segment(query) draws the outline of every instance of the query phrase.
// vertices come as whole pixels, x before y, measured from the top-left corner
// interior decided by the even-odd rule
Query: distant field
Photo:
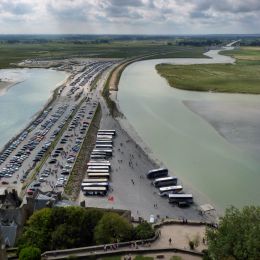
[[[172,45],[168,45],[162,41],[128,41],[116,42],[117,41],[110,43],[90,43],[86,42],[82,43],[62,42],[36,43],[33,44],[29,43],[0,43],[0,68],[11,67],[10,63],[16,63],[26,59],[57,59],[75,57],[92,57],[115,58],[127,58],[151,54],[156,54],[154,58],[166,57],[170,58],[175,57],[204,57],[202,53],[204,52],[203,47],[185,47]]]
[[[160,64],[156,66],[158,73],[166,79],[172,87],[188,90],[199,91],[228,92],[226,93],[243,93],[260,94],[260,48],[255,48],[249,47],[227,52],[224,54],[230,54],[236,58],[240,57],[236,64],[222,64],[188,65],[178,65]]]
[[[241,60],[245,60],[260,61],[260,47],[242,47],[239,49],[228,51],[223,51],[221,52],[222,54],[231,56],[237,59],[239,63]]]

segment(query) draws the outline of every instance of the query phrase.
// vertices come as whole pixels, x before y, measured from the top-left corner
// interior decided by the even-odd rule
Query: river
[[[51,96],[53,91],[57,86],[57,84],[64,80],[66,76],[66,73],[49,69],[4,69],[0,71],[0,78],[6,78],[21,82],[10,88],[4,95],[0,96],[0,148],[27,125],[32,119],[35,114],[41,109]]]
[[[217,50],[206,53],[213,59],[170,59],[139,61],[128,66],[122,74],[119,84],[119,89],[117,97],[121,110],[142,139],[153,152],[171,171],[173,175],[177,175],[183,183],[187,183],[204,194],[217,208],[223,209],[231,204],[239,207],[250,204],[260,205],[260,165],[259,160],[260,150],[260,119],[260,95],[250,95],[196,92],[181,90],[169,87],[168,83],[155,71],[155,65],[162,63],[184,64],[231,63],[235,61],[231,58],[219,55]]]

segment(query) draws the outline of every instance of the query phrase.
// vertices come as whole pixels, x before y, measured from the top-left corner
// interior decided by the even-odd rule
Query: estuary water
[[[177,175],[183,183],[187,183],[203,193],[218,208],[223,209],[229,205],[242,206],[252,204],[260,205],[260,191],[259,187],[260,179],[260,131],[260,95],[208,93],[180,90],[170,87],[166,81],[155,71],[155,65],[162,63],[185,64],[220,63],[231,63],[235,61],[229,57],[218,55],[218,51],[211,51],[207,54],[213,59],[170,59],[141,61],[131,64],[124,70],[119,83],[119,90],[117,96],[120,108],[128,120],[143,140],[153,152],[171,171],[173,175]]]
[[[0,96],[0,149],[14,136],[20,131],[31,121],[33,117],[44,105],[51,96],[53,91],[57,86],[57,84],[64,80],[66,76],[66,73],[49,69],[4,69],[0,71],[0,78],[12,80],[21,82],[11,87],[4,95]]]

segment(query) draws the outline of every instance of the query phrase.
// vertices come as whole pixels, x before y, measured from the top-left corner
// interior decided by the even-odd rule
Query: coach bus
[[[116,131],[114,130],[107,130],[103,129],[105,130],[101,129],[99,131],[98,129],[98,134],[109,134],[115,136],[116,135]]]
[[[191,194],[170,194],[168,195],[169,203],[177,203],[177,204],[181,203],[185,202],[183,203],[192,204],[193,202],[193,195]]]
[[[107,182],[103,182],[89,183],[84,183],[84,181],[81,185],[82,190],[84,187],[106,187],[108,190],[109,186],[109,183]]]
[[[101,179],[105,178],[109,179],[110,175],[109,172],[88,172],[88,178],[92,178],[96,179],[99,178],[103,178]]]
[[[168,196],[168,194],[174,193],[178,193],[178,192],[182,191],[183,187],[180,185],[176,185],[178,186],[174,186],[160,187],[159,190],[159,195],[162,196]]]
[[[103,170],[109,170],[110,168],[110,167],[105,165],[105,166],[100,165],[96,165],[94,166],[88,166],[89,171],[90,170],[95,170],[93,169],[100,170],[98,169]]]
[[[101,196],[106,196],[108,191],[106,187],[83,187],[83,193],[88,196],[88,195],[92,195],[92,196],[96,195]]]
[[[156,178],[167,177],[168,175],[168,169],[164,168],[160,168],[158,169],[154,169],[149,171],[146,175],[148,179],[152,179]]]
[[[83,179],[82,183],[94,183],[97,182],[95,183],[100,182],[108,182],[108,178],[85,178],[87,179]]]
[[[173,186],[177,184],[177,179],[178,181],[177,177],[166,177],[162,178],[159,178],[154,180],[152,183],[155,187],[160,188],[158,187],[163,187],[173,185]]]

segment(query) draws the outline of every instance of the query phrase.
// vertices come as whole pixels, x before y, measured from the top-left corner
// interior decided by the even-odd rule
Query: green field
[[[237,60],[236,64],[216,64],[194,65],[178,65],[160,64],[156,66],[158,73],[168,81],[170,86],[177,88],[188,90],[199,91],[225,92],[230,93],[243,93],[260,94],[260,48],[244,48],[240,50],[229,51],[228,53],[239,59]]]
[[[92,57],[115,58],[127,58],[154,54],[155,56],[149,58],[155,58],[166,57],[170,58],[175,57],[204,57],[202,53],[204,52],[203,47],[185,47],[172,45],[168,45],[162,41],[116,41],[108,43],[95,43],[83,42],[79,43],[67,42],[54,42],[53,41],[46,43],[8,43],[4,42],[0,43],[0,68],[12,67],[11,63],[16,63],[26,59],[58,59],[76,57]]]

